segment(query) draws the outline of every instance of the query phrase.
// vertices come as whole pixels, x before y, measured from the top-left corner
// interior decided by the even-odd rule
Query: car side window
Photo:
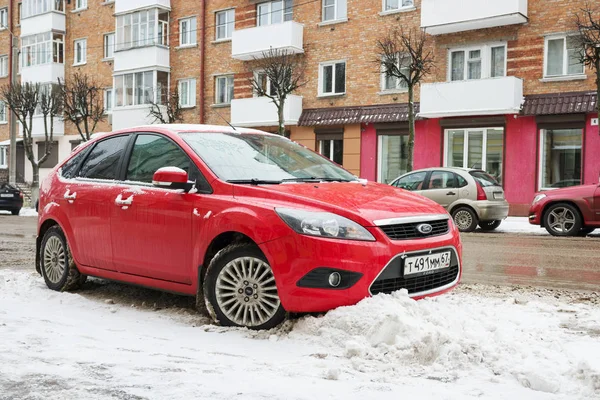
[[[445,171],[433,171],[429,181],[429,185],[428,189],[441,189],[456,188],[457,186],[454,173]]]
[[[461,176],[457,174],[455,174],[455,179],[457,180],[457,184],[458,188],[460,188],[464,187],[468,185],[468,182]]]
[[[417,172],[406,176],[399,179],[395,182],[395,186],[407,190],[413,191],[418,190],[422,190],[424,181],[427,174],[426,172]]]
[[[97,143],[89,154],[77,175],[79,177],[94,179],[116,180],[118,175],[119,163],[128,142],[130,136],[118,136],[103,140]]]

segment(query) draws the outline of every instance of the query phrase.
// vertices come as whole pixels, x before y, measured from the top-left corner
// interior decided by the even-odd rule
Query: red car
[[[566,236],[587,235],[600,226],[600,186],[596,184],[591,184],[564,188],[536,193],[529,211],[529,222],[546,228],[549,233],[555,236]]]
[[[105,134],[79,147],[43,181],[41,188],[36,267],[50,289],[61,291],[77,289],[89,275],[197,297],[197,304],[207,308],[213,319],[223,325],[265,329],[279,324],[289,312],[321,312],[360,301],[364,297],[406,288],[410,296],[417,298],[443,293],[457,284],[461,275],[461,244],[458,230],[442,207],[425,198],[390,186],[363,181],[327,159],[283,137],[255,130],[201,125],[155,125]]]

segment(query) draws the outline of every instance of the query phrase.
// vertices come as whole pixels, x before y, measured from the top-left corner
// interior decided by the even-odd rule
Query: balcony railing
[[[264,57],[263,53],[271,49],[286,51],[289,53],[303,53],[303,25],[293,21],[286,22],[238,30],[233,30],[232,41],[232,57],[241,60],[250,60]]]
[[[143,9],[148,8],[157,7],[167,9],[171,9],[171,4],[170,0],[116,0],[115,5],[115,14],[121,14]]]
[[[278,126],[278,120],[277,109],[274,103],[267,97],[253,97],[255,98],[237,99],[232,100],[231,105],[231,122],[233,126],[249,127]],[[302,112],[302,97],[295,95],[289,95],[284,105],[284,121],[285,125],[296,125]]]

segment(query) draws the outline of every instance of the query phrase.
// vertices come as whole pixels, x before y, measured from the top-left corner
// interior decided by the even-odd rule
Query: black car
[[[10,211],[14,215],[18,215],[23,205],[23,193],[19,189],[12,186],[7,183],[0,183],[0,210]]]

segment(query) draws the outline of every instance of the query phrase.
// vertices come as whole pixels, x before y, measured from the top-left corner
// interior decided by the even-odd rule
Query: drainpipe
[[[204,124],[205,104],[205,98],[204,94],[205,88],[205,45],[206,31],[205,33],[206,17],[205,15],[206,11],[206,1],[201,1],[202,6],[201,15],[200,32],[201,30],[200,41],[200,49],[201,53],[200,58],[200,83],[199,90],[200,94],[199,109],[199,120],[200,124]]]
[[[9,0],[9,11],[8,15],[9,19],[8,28],[10,40],[9,65],[9,69],[10,85],[12,86],[17,83],[18,53],[18,39],[14,34],[14,0]],[[10,127],[9,167],[9,183],[14,186],[16,183],[16,165],[17,151],[16,147],[17,125],[17,119],[14,113],[11,112],[9,121]]]

